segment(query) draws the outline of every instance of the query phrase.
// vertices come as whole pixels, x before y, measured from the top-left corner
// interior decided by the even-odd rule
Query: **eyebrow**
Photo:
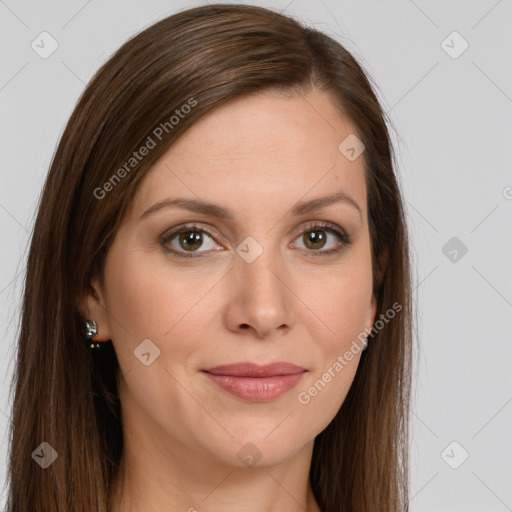
[[[141,215],[141,219],[163,208],[170,207],[176,207],[189,210],[196,213],[208,215],[227,220],[233,220],[235,216],[232,210],[215,204],[194,199],[180,198],[167,198],[153,205]],[[331,195],[297,203],[291,210],[289,214],[293,216],[303,215],[326,207],[339,202],[343,202],[351,206],[358,211],[360,218],[362,218],[362,213],[360,208],[355,200],[344,192],[340,191]]]

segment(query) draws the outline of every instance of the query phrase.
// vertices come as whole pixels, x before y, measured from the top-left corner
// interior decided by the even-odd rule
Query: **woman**
[[[411,290],[407,234],[400,191],[394,174],[391,146],[384,114],[363,69],[340,43],[273,10],[241,5],[210,5],[183,11],[160,21],[129,40],[103,65],[83,92],[58,145],[43,191],[30,248],[15,376],[10,454],[8,508],[13,512],[39,511],[110,512],[181,510],[198,511],[407,511],[407,449],[411,361]]]

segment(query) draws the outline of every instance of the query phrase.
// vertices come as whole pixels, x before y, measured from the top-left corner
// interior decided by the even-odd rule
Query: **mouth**
[[[207,369],[202,371],[212,374],[219,375],[241,377],[251,377],[258,378],[291,375],[307,371],[303,368],[288,362],[276,362],[262,366],[249,362],[244,362],[219,366]]]
[[[207,377],[225,391],[246,401],[261,402],[273,400],[295,387],[307,371],[303,368],[288,362],[278,362],[262,366],[252,363],[241,363],[219,366],[203,370]]]

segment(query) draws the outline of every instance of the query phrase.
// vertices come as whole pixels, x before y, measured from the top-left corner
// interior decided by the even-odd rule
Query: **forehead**
[[[265,91],[232,100],[201,117],[178,140],[152,167],[142,181],[134,198],[132,211],[139,214],[153,203],[168,196],[183,196],[218,203],[229,203],[231,209],[245,211],[252,207],[267,208],[269,204],[292,204],[303,198],[310,198],[342,190],[352,196],[364,211],[366,193],[363,155],[352,162],[339,151],[339,144],[350,135],[357,133],[355,125],[337,110],[330,96],[314,88],[308,93],[290,95],[272,91]]]

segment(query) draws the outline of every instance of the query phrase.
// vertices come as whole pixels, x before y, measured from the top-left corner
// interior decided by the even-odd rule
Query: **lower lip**
[[[249,401],[258,402],[270,401],[282,395],[294,387],[303,376],[305,372],[294,374],[260,378],[246,377],[240,377],[225,375],[218,375],[205,372],[207,376],[224,390],[238,397]]]

